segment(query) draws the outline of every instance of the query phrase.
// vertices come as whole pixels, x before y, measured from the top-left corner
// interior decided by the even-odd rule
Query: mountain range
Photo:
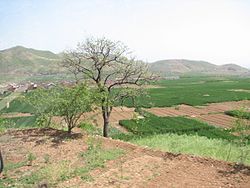
[[[47,75],[63,73],[66,71],[60,64],[61,59],[61,55],[53,53],[49,51],[45,51],[22,47],[23,46],[18,46],[11,48],[0,51],[0,78],[1,76],[0,82],[6,81],[13,77],[25,77],[25,78],[36,75]],[[195,74],[218,75],[250,75],[250,70],[242,67],[235,64],[217,65],[204,61],[199,61],[180,59],[170,59],[166,60],[162,60],[150,63],[150,70],[155,73],[158,73],[162,75],[172,75]]]
[[[170,74],[175,75],[192,74],[217,75],[240,75],[238,76],[250,75],[250,70],[246,68],[244,68],[238,65],[234,64],[217,65],[204,61],[189,60],[181,59],[169,59],[167,60],[162,60],[154,62],[150,64],[150,68],[152,72],[156,72],[162,74],[168,75]]]

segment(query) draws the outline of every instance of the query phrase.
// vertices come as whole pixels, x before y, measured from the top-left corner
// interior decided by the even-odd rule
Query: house
[[[25,91],[26,92],[30,91],[31,90],[37,89],[38,85],[34,83],[30,83]]]
[[[15,92],[19,86],[14,83],[10,84],[9,84],[7,88],[7,90],[11,92]]]

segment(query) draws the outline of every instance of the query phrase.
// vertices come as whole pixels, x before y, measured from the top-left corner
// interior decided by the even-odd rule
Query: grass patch
[[[208,125],[208,124],[193,119],[189,119],[184,117],[159,117],[152,114],[147,113],[147,117],[143,119],[137,120],[122,120],[120,121],[120,125],[124,126],[124,127],[135,135],[138,136],[148,136],[157,134],[172,133],[182,135],[180,134],[195,135],[204,136],[208,138],[216,138],[229,140],[233,140],[237,138],[237,137],[231,134],[227,131],[223,129]]]
[[[49,164],[43,167],[36,171],[32,172],[32,173],[19,178],[18,182],[22,185],[28,187],[32,187],[30,186],[35,185],[43,181],[44,181],[48,182],[49,186],[54,186],[61,181],[64,181],[68,175],[69,177],[73,171],[70,165],[70,161],[64,160],[57,163]]]
[[[121,149],[116,148],[114,149],[103,149],[100,142],[90,139],[89,142],[87,151],[83,152],[80,153],[80,157],[83,158],[85,166],[84,167],[80,167],[75,170],[75,174],[76,174],[81,177],[81,179],[85,181],[89,181],[93,179],[92,178],[89,174],[90,171],[95,169],[96,168],[104,168],[105,166],[106,161],[113,160],[123,155],[124,153],[125,152]]]
[[[148,146],[152,148],[159,149],[170,152],[177,153],[183,153],[195,155],[199,156],[210,157],[216,159],[227,161],[238,162],[240,161],[240,154],[242,151],[249,152],[250,150],[250,144],[243,147],[239,147],[232,143],[225,140],[219,139],[210,139],[196,135],[188,135],[166,134],[161,135],[156,135],[130,140],[132,142],[139,145]],[[245,164],[250,165],[250,159],[249,157],[245,159]]]
[[[15,93],[11,93],[4,97],[0,100],[0,111],[1,113],[3,109],[6,108],[7,103],[10,103],[14,100],[19,96],[20,96],[20,93],[14,92]]]
[[[25,102],[25,101],[20,98],[18,98],[14,99],[14,100],[10,102],[9,107],[10,108],[6,108],[6,107],[1,110],[1,113],[14,113],[12,112],[21,113],[34,113],[34,111],[35,111],[33,107]]]
[[[35,116],[25,116],[23,117],[16,117],[8,118],[4,118],[5,121],[4,126],[3,128],[8,129],[14,128],[15,129],[30,128],[37,127],[36,122],[37,117]]]
[[[34,128],[38,127],[37,123],[36,122],[37,117],[35,116],[24,116],[26,117],[22,117],[4,118],[0,118],[0,134],[5,132],[6,130],[11,129],[23,129]]]
[[[231,111],[226,111],[225,114],[231,116],[239,118],[246,119],[250,120],[250,112],[238,110],[233,110]]]
[[[80,128],[90,135],[101,135],[102,131],[101,129],[97,127],[92,125],[92,124],[84,122],[81,122],[79,126],[79,128]]]
[[[0,101],[11,94],[12,93],[8,91],[4,93],[0,93]]]
[[[123,150],[117,148],[111,149],[106,149],[101,146],[101,143],[91,138],[88,143],[88,147],[87,151],[79,153],[79,164],[75,165],[72,165],[72,162],[68,160],[57,161],[53,162],[49,162],[49,159],[45,159],[43,166],[37,167],[32,167],[32,170],[24,173],[17,173],[17,169],[25,165],[29,166],[31,161],[35,159],[34,155],[30,153],[27,154],[27,159],[23,162],[12,164],[13,163],[6,164],[5,170],[9,173],[5,176],[7,177],[0,183],[0,187],[33,187],[37,185],[42,182],[47,182],[49,187],[55,187],[61,182],[63,182],[75,177],[79,176],[83,181],[94,181],[90,174],[90,171],[99,168],[104,168],[107,161],[116,159],[124,154]],[[11,174],[11,176],[8,175]]]
[[[27,161],[20,161],[22,162],[14,163],[7,163],[4,167],[4,173],[7,173],[9,171],[20,168],[20,167],[25,166],[27,165]]]

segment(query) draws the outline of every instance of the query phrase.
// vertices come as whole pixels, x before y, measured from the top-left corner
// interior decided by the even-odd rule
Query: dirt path
[[[100,137],[93,137],[97,140],[101,141],[103,148],[120,148],[126,152],[121,158],[106,162],[105,167],[92,170],[90,173],[93,179],[92,181],[85,181],[78,177],[73,178],[60,182],[56,187],[98,187],[102,188],[111,187],[160,187],[210,187],[249,187],[250,181],[250,167],[246,167],[239,169],[234,164],[205,158],[196,157],[188,155],[176,155],[164,152],[141,147],[124,142]],[[80,164],[79,157],[79,153],[87,150],[87,135],[75,134],[73,139],[64,140],[62,132],[51,129],[32,129],[30,130],[9,132],[4,135],[0,136],[1,149],[4,155],[5,164],[12,163],[16,163],[24,160],[28,153],[31,152],[36,156],[32,166],[25,166],[17,169],[17,173],[23,175],[32,172],[44,164],[44,155],[50,155],[50,164],[56,164],[64,160],[69,160],[71,168]],[[10,172],[8,176],[14,175]]]
[[[34,116],[32,114],[28,113],[4,113],[6,114],[1,114],[0,117],[4,118],[8,118],[21,117],[25,117]]]
[[[229,116],[224,114],[225,111],[233,110],[243,108],[241,107],[247,108],[250,112],[250,102],[249,100],[245,100],[243,101],[229,102],[217,103],[213,103],[209,104],[206,106],[198,106],[180,105],[175,107],[163,108],[154,108],[146,109],[147,111],[152,113],[158,116],[185,116],[203,121],[213,125],[218,126],[225,128],[230,128],[235,123],[236,119],[236,118]],[[248,121],[249,123],[250,125],[250,121]]]

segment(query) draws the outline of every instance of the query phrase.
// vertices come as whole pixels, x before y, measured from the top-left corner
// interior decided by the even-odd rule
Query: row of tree
[[[134,101],[135,97],[139,96],[142,92],[142,86],[155,78],[149,73],[147,65],[141,61],[136,60],[131,54],[129,50],[123,43],[109,40],[105,38],[88,38],[83,43],[79,43],[75,49],[65,52],[64,55],[63,66],[67,67],[75,76],[77,85],[72,88],[56,88],[49,90],[37,90],[28,95],[28,100],[31,105],[35,107],[36,111],[40,118],[41,122],[46,123],[49,125],[51,121],[51,117],[55,115],[62,116],[68,127],[68,132],[70,133],[73,127],[77,125],[79,119],[84,112],[90,111],[95,107],[100,107],[101,109],[103,120],[103,136],[108,137],[109,118],[114,105],[118,103],[122,104],[124,100],[130,98]],[[84,81],[78,79],[83,77]]]

